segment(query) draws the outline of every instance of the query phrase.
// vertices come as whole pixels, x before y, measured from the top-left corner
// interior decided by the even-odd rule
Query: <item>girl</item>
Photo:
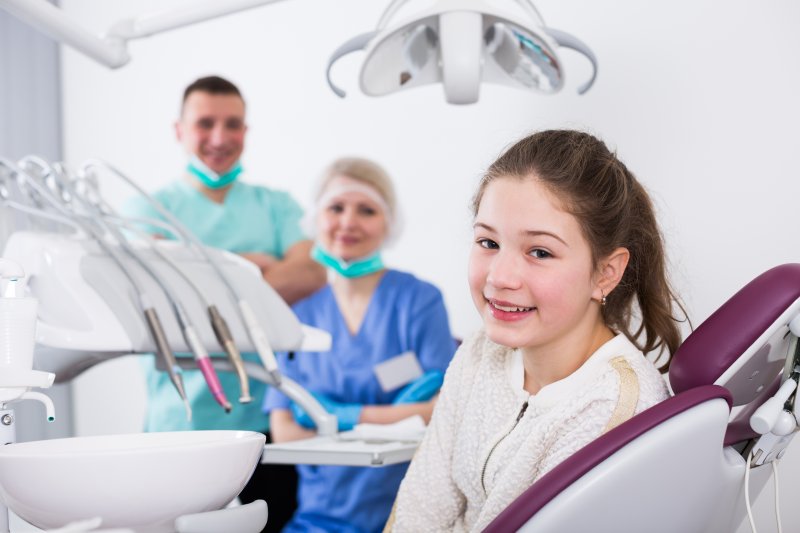
[[[667,386],[656,368],[642,353],[665,348],[668,360],[680,343],[680,333],[671,311],[674,298],[666,278],[662,240],[648,195],[625,166],[596,138],[578,131],[543,131],[516,143],[488,169],[473,200],[474,242],[469,261],[469,283],[474,303],[485,327],[460,347],[447,373],[430,426],[402,484],[388,531],[480,531],[524,490],[560,462],[598,436],[668,396]],[[633,301],[639,306],[640,326],[632,325]]]

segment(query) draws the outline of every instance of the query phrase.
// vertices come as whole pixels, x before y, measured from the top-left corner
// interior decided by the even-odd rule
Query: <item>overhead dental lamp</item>
[[[376,30],[356,36],[342,44],[330,58],[327,71],[328,84],[337,95],[344,97],[346,93],[331,81],[331,68],[342,56],[365,49],[366,55],[359,76],[359,85],[364,93],[371,96],[382,96],[393,92],[442,82],[447,102],[455,104],[468,104],[478,101],[480,82],[487,82],[547,93],[557,93],[564,85],[563,65],[557,53],[559,47],[572,49],[582,54],[591,62],[593,71],[590,79],[577,89],[581,95],[593,85],[597,72],[596,57],[586,44],[568,33],[546,27],[540,15],[530,0],[515,0],[526,16],[497,9],[498,1],[476,0],[437,0],[431,8],[390,26],[389,21],[408,0],[393,0],[382,15]]]

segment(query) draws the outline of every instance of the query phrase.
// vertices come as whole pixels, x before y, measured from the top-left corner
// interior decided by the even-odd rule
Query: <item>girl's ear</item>
[[[622,278],[630,258],[630,254],[627,248],[620,247],[616,249],[600,261],[599,265],[595,290],[592,294],[592,298],[601,301],[610,294],[619,283]]]

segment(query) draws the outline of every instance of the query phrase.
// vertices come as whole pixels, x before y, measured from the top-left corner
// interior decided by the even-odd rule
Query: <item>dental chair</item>
[[[524,531],[540,533],[557,532],[688,532],[733,533],[747,516],[746,492],[753,498],[769,480],[771,468],[767,465],[782,457],[797,428],[794,395],[797,388],[798,338],[800,331],[800,264],[785,264],[765,272],[740,290],[688,336],[673,358],[669,376],[675,396],[643,412],[596,439],[535,482],[485,528],[485,533]]]

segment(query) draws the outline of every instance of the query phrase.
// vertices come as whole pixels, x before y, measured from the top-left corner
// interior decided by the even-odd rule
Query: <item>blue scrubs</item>
[[[185,181],[176,181],[154,194],[155,198],[206,245],[234,252],[262,252],[281,258],[290,247],[305,238],[298,224],[303,210],[287,193],[236,181],[228,192],[222,204],[215,203]],[[186,391],[193,413],[191,422],[186,420],[185,409],[166,372],[156,370],[153,358],[147,358],[142,360],[145,367],[148,399],[144,431],[158,431],[228,429],[266,432],[270,424],[257,403],[241,404],[235,401],[240,395],[238,376],[231,372],[219,372],[220,381],[233,406],[232,413],[226,414],[213,398],[199,370],[185,370],[183,376]],[[124,211],[128,216],[164,219],[144,198],[138,197],[126,203]],[[268,388],[263,383],[250,380],[251,394],[254,398],[261,398]],[[246,360],[261,362],[256,354],[242,354]],[[147,228],[151,233],[165,234],[164,230],[153,227]]]
[[[455,351],[455,346],[449,327],[448,318],[440,291],[432,285],[404,272],[387,270],[381,279],[369,304],[360,329],[355,335],[350,334],[329,285],[292,307],[302,323],[329,331],[332,335],[332,351],[324,353],[297,352],[291,360],[285,353],[278,356],[283,373],[312,391],[322,393],[339,402],[370,405],[391,404],[401,388],[383,391],[373,370],[374,365],[409,351],[415,353],[424,371],[435,370],[445,371]],[[378,468],[298,465],[300,480],[298,491],[299,508],[284,532],[382,532],[408,464],[401,464]],[[264,404],[264,410],[288,409],[290,400],[277,390],[269,389]]]

